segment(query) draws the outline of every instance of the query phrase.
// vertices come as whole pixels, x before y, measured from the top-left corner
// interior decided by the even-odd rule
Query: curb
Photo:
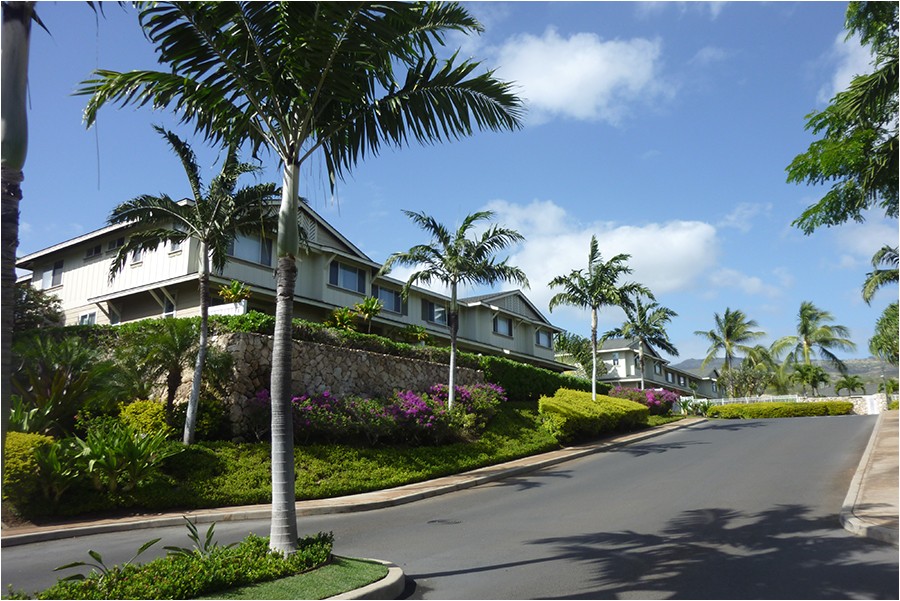
[[[330,600],[351,600],[374,599],[398,599],[406,588],[406,578],[401,568],[393,563],[381,560],[367,558],[362,560],[384,565],[388,567],[388,574],[382,579],[369,585],[328,598]]]
[[[893,529],[877,525],[859,517],[854,512],[854,508],[858,500],[865,475],[869,468],[871,456],[874,451],[878,434],[885,414],[881,412],[875,425],[843,503],[839,516],[840,522],[844,529],[858,536],[875,539],[898,547],[898,531]]]

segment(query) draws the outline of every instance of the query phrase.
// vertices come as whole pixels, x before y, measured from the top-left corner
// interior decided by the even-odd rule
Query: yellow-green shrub
[[[153,400],[136,400],[122,407],[118,419],[133,430],[142,434],[155,434],[163,431],[167,437],[175,432],[167,423],[165,402]]]
[[[853,413],[853,404],[849,401],[825,401],[821,402],[788,403],[768,402],[741,404],[733,404],[709,407],[706,416],[712,418],[737,419],[770,418],[839,415],[845,415]]]
[[[559,389],[552,397],[542,396],[539,400],[539,411],[543,419],[544,426],[562,443],[591,439],[610,432],[635,429],[646,425],[649,412],[645,405],[628,400],[598,395],[596,401],[592,400],[591,393],[567,389]]]
[[[52,445],[54,439],[49,436],[31,433],[8,432],[5,445],[5,460],[3,474],[3,498],[17,504],[25,502],[36,494],[39,488],[39,481],[37,477],[38,465],[35,455],[35,450],[41,447]]]

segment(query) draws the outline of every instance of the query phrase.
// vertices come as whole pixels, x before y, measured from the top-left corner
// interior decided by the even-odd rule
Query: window
[[[131,254],[131,263],[133,264],[142,263],[142,249],[138,248],[133,250]]]
[[[662,369],[661,364],[657,363],[655,363],[654,366],[654,373],[659,375],[660,374],[662,373]]]
[[[612,358],[612,362],[615,367],[619,364],[619,354],[618,352],[614,352]]]
[[[372,285],[372,296],[380,300],[383,304],[385,311],[403,314],[407,313],[406,305],[403,301],[401,292],[396,290],[380,287],[382,286]]]
[[[506,317],[495,316],[493,319],[493,332],[508,337],[513,337],[513,319]]]
[[[182,247],[182,243],[183,242],[174,240],[169,240],[170,248],[169,252],[172,253],[180,252]]]
[[[447,325],[447,311],[445,307],[423,299],[422,304],[422,319],[429,322],[445,325]]]
[[[41,289],[44,290],[61,285],[63,266],[63,261],[56,261],[52,268],[44,271],[42,275],[41,285]]]
[[[535,333],[535,344],[540,347],[551,348],[551,333],[546,330],[537,330]]]
[[[107,247],[107,251],[112,251],[117,249],[123,246],[125,242],[125,237],[121,237],[114,240],[109,241]]]
[[[718,392],[718,387],[716,382],[713,382],[712,384],[712,388],[713,392]]]
[[[164,308],[163,317],[175,317],[175,307],[174,303],[170,300],[166,299],[164,304]]]
[[[96,322],[96,312],[92,312],[79,316],[79,322],[78,320],[79,325],[94,325]]]
[[[85,255],[85,258],[90,258],[101,255],[102,250],[102,245],[98,244],[87,248]]]
[[[672,383],[674,382],[674,376],[672,372],[666,372],[666,381]]]
[[[685,377],[683,376],[679,376],[679,383],[681,386],[685,386],[686,382]]]
[[[366,275],[364,270],[341,263],[337,261],[332,261],[330,265],[329,274],[329,284],[335,286],[362,294],[365,294],[366,288]]]
[[[228,244],[227,253],[231,257],[267,266],[271,266],[272,260],[272,242],[270,239],[244,235],[238,235]]]

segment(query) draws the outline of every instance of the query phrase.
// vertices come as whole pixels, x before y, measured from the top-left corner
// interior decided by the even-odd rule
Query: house
[[[180,244],[167,243],[150,252],[133,253],[122,270],[111,281],[107,275],[114,255],[137,225],[123,224],[106,227],[21,257],[16,267],[31,273],[18,278],[59,297],[67,324],[115,324],[153,317],[186,317],[199,315],[199,291],[197,283],[199,244],[191,237]],[[323,322],[334,308],[353,306],[369,295],[380,299],[385,307],[372,323],[372,333],[385,334],[411,326],[422,326],[433,339],[448,344],[447,309],[450,298],[415,286],[405,300],[400,293],[405,282],[386,276],[376,276],[381,265],[368,257],[307,205],[301,205],[302,222],[308,238],[308,251],[300,256],[295,294],[294,317]],[[465,351],[502,356],[560,372],[568,368],[555,360],[552,345],[553,334],[563,331],[549,322],[519,290],[461,299],[458,347]],[[229,250],[230,259],[221,273],[211,274],[212,303],[211,314],[253,310],[274,314],[275,292],[273,241],[267,237],[239,235]],[[214,291],[234,280],[242,281],[253,292],[250,300],[239,308],[223,304]]]
[[[651,347],[635,339],[610,338],[603,341],[598,350],[598,361],[602,361],[606,368],[606,373],[597,377],[599,381],[626,387],[641,388],[641,377],[640,360],[642,355],[644,360],[643,381],[643,388],[666,388],[684,396],[695,396],[707,398],[721,398],[721,394],[716,381],[717,373],[713,370],[705,376],[674,368]]]

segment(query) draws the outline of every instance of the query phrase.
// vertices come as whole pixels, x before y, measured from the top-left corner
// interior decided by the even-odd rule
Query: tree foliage
[[[894,302],[887,307],[875,325],[875,332],[869,343],[870,352],[877,357],[893,365],[900,363],[900,351],[898,351],[900,333],[900,323],[898,323],[898,303]]]
[[[896,218],[898,214],[898,71],[898,4],[894,2],[850,2],[845,23],[849,38],[855,35],[872,51],[874,72],[854,77],[847,89],[838,93],[824,110],[811,112],[807,117],[806,129],[821,137],[812,143],[806,152],[797,156],[787,168],[788,182],[830,186],[824,197],[808,208],[792,223],[808,235],[821,226],[835,226],[851,220],[863,223],[867,209],[880,208],[887,217]]]
[[[13,310],[13,332],[18,333],[38,328],[57,326],[62,325],[64,321],[64,315],[61,309],[60,300],[54,295],[33,287],[29,282],[16,284],[15,291],[15,298]]]

